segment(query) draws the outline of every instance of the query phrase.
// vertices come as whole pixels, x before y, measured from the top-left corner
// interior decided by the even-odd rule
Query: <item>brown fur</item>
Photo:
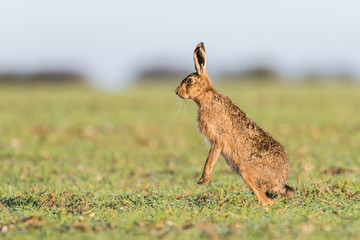
[[[220,93],[212,84],[208,76],[206,69],[206,55],[203,43],[199,43],[194,52],[194,60],[196,72],[189,75],[180,83],[176,90],[176,94],[180,97],[186,99],[192,99],[198,104],[198,127],[200,131],[210,142],[211,146],[201,177],[197,184],[202,184],[208,181],[211,177],[212,168],[221,153],[227,163],[233,171],[241,175],[246,184],[250,187],[262,205],[272,204],[273,200],[266,196],[266,192],[270,191],[276,195],[293,196],[294,189],[286,185],[289,176],[290,166],[286,151],[284,148],[273,136],[266,132],[254,122],[237,106],[232,101],[229,97]]]

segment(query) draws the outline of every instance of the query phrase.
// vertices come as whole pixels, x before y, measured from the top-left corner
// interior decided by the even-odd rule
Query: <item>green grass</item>
[[[209,147],[197,130],[195,104],[190,101],[180,101],[174,94],[175,85],[140,86],[120,93],[109,93],[78,87],[28,87],[0,86],[0,238],[7,239],[61,238],[66,239],[135,239],[139,238],[184,239],[360,239],[360,85],[248,84],[236,84],[220,85],[219,89],[233,99],[253,120],[280,140],[288,151],[292,167],[289,184],[296,189],[296,197],[290,200],[279,197],[273,206],[261,207],[240,177],[230,171],[221,158],[215,165],[211,181],[201,186],[195,185],[201,173]]]

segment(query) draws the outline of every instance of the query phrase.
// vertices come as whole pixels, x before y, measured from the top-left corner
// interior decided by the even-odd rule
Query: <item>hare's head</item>
[[[206,70],[206,55],[204,45],[201,41],[197,46],[194,52],[194,58],[195,68],[196,72],[189,74],[186,78],[182,80],[180,84],[175,91],[178,96],[184,99],[196,99],[200,94],[204,93],[213,87]]]

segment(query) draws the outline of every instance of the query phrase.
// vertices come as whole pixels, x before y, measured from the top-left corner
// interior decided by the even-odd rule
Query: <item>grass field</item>
[[[231,172],[221,158],[215,165],[212,180],[201,186],[195,185],[201,173],[209,147],[197,130],[196,119],[196,105],[190,101],[181,101],[174,94],[175,84],[139,86],[127,91],[116,93],[108,93],[80,87],[28,87],[0,86],[0,239],[94,239],[240,239],[360,239],[360,85],[250,84],[236,84],[220,85],[219,89],[228,95],[258,124],[278,138],[288,151],[292,167],[289,184],[296,189],[296,196],[290,200],[279,197],[273,206],[261,207],[240,177]]]

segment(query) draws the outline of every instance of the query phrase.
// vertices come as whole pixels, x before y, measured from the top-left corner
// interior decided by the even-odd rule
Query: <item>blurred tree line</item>
[[[237,71],[228,71],[221,73],[216,76],[215,75],[216,79],[221,79],[221,81],[252,81],[273,82],[283,80],[289,78],[284,76],[280,73],[274,68],[267,65],[259,64]],[[179,79],[182,79],[187,76],[190,72],[186,70],[184,70],[177,68],[165,67],[160,65],[158,66],[143,69],[138,75],[137,79],[139,82],[158,81],[165,81],[174,80],[179,81]],[[347,71],[317,71],[313,70],[304,73],[301,77],[297,77],[298,80],[309,82],[352,82],[358,80]]]
[[[41,71],[29,73],[23,73],[15,71],[9,72],[0,73],[0,84],[87,84],[87,78],[80,73],[75,71],[61,70],[50,70],[52,71],[46,70],[48,71]]]
[[[84,85],[90,83],[90,80],[83,74],[79,71],[58,69],[59,70],[51,70],[37,71],[30,73],[25,73],[14,71],[10,72],[0,72],[0,84],[79,84]],[[221,81],[261,81],[269,82],[278,81],[289,78],[282,76],[275,68],[265,65],[253,65],[253,66],[237,71],[226,71],[215,76],[215,79],[221,79]],[[149,82],[174,81],[178,82],[189,74],[189,71],[178,67],[171,67],[159,64],[159,65],[149,67],[145,67],[139,71],[135,80],[138,82]],[[312,70],[297,78],[299,80],[309,82],[354,82],[358,80],[347,71],[318,71]]]

